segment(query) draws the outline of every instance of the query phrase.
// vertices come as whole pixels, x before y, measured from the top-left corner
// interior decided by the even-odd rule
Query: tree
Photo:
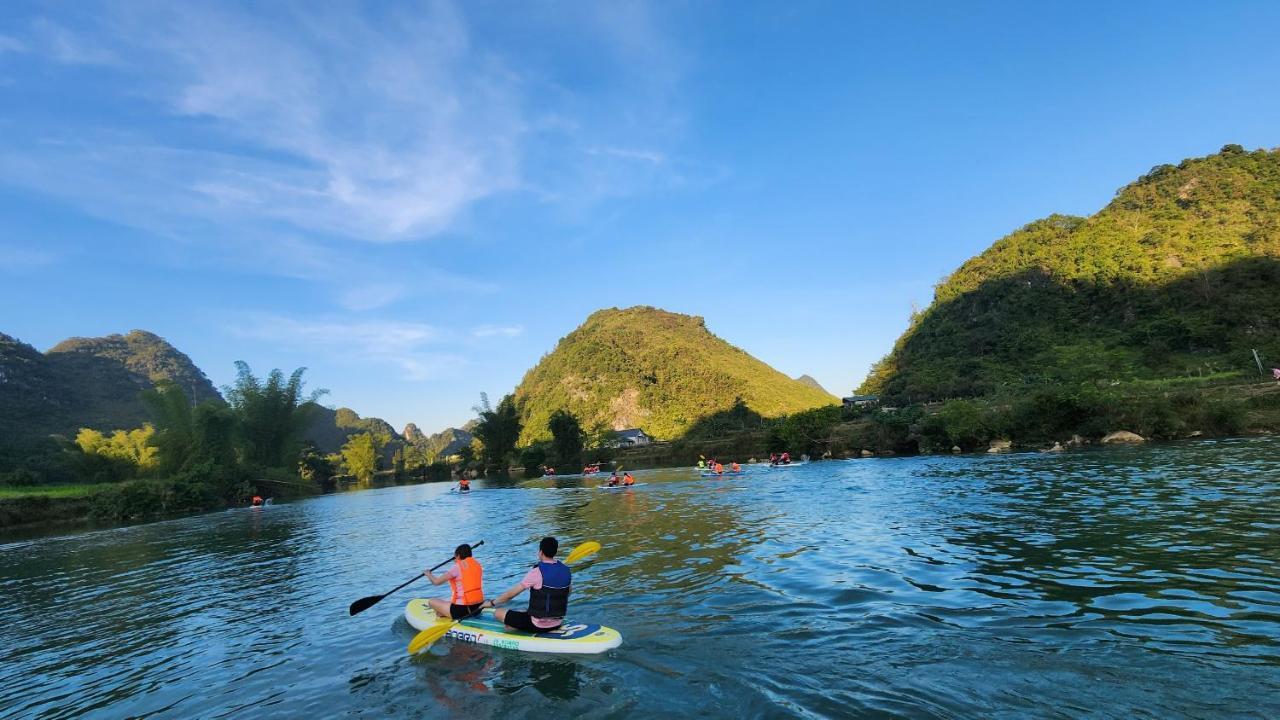
[[[496,408],[491,407],[486,394],[481,392],[481,403],[473,408],[478,413],[479,418],[472,434],[483,443],[483,457],[487,467],[496,468],[501,471],[506,469],[509,458],[514,450],[522,429],[519,413],[513,395],[505,395]]]
[[[341,449],[341,453],[346,471],[362,482],[370,480],[376,471],[379,454],[381,447],[375,435],[371,433],[365,432],[351,436]]]
[[[318,448],[312,443],[308,442],[304,445],[299,457],[298,474],[303,480],[314,483],[322,490],[326,491],[332,488],[333,482],[334,468],[332,463],[326,456],[319,452]]]
[[[236,361],[237,379],[231,387],[225,388],[227,400],[236,416],[239,444],[245,461],[249,464],[264,467],[283,467],[297,453],[297,439],[317,401],[327,391],[317,390],[304,397],[303,392],[305,368],[298,368],[286,379],[279,369],[271,370],[264,382],[255,377],[246,362]]]
[[[141,428],[128,431],[116,430],[109,437],[98,431],[83,427],[74,440],[83,455],[85,463],[82,469],[84,475],[98,479],[122,480],[155,471],[159,464],[157,457],[158,448],[151,443],[156,430],[149,423]]]
[[[193,423],[191,399],[175,384],[170,382],[162,382],[153,389],[142,393],[141,398],[148,407],[155,422],[156,432],[151,441],[158,447],[158,458],[161,471],[166,474],[178,473],[189,464],[196,446],[195,431]]]
[[[548,423],[549,429],[553,436],[552,445],[553,454],[556,462],[563,465],[572,466],[580,462],[581,456],[584,446],[584,433],[577,417],[560,408],[551,415]]]

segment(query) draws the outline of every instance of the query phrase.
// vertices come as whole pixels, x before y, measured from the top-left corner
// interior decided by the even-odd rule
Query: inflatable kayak
[[[567,620],[557,631],[533,634],[509,629],[495,619],[493,609],[485,609],[479,616],[461,621],[447,633],[446,637],[472,643],[527,652],[581,654],[597,654],[622,645],[622,636],[616,630],[596,624],[575,623]],[[421,631],[439,622],[450,622],[440,620],[424,599],[413,599],[406,605],[405,618],[416,630]]]
[[[642,485],[647,484],[638,482],[631,485],[616,485],[612,486],[608,485],[603,485],[597,486],[597,489],[604,490],[618,490],[625,489]]]
[[[734,472],[730,471],[726,471],[722,473],[708,472],[702,472],[699,474],[703,477],[720,477],[734,475],[740,475],[744,473],[742,471]]]

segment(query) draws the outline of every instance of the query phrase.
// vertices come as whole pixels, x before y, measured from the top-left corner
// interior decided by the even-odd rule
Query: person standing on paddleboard
[[[567,612],[567,605],[571,587],[571,573],[569,567],[554,558],[559,548],[555,537],[544,537],[539,543],[538,562],[524,577],[520,582],[498,597],[487,602],[488,606],[495,608],[495,617],[509,627],[518,630],[533,633],[549,632],[560,628]],[[526,590],[530,591],[528,611],[496,609]]]
[[[454,620],[464,619],[479,613],[484,604],[484,596],[482,580],[483,572],[481,565],[472,555],[472,548],[468,543],[456,547],[453,566],[437,577],[429,569],[423,573],[434,586],[449,582],[452,592],[450,598],[432,598],[427,601],[439,617]]]

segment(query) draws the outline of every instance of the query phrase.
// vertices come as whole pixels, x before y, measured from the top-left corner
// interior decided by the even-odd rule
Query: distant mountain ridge
[[[876,364],[860,390],[907,402],[980,395],[1038,383],[1067,383],[1171,377],[1228,371],[1257,373],[1251,351],[1257,349],[1264,362],[1280,366],[1280,151],[1248,151],[1230,144],[1217,154],[1158,167],[1118,191],[1114,200],[1090,218],[1053,215],[1010,234],[964,264],[937,286],[934,303],[916,316],[887,357]]]
[[[813,377],[807,374],[803,374],[794,379],[798,382],[807,385],[824,393],[832,394],[827,390]]]
[[[126,335],[110,335],[99,338],[73,338],[63,341],[44,354],[8,335],[0,335],[0,442],[17,445],[50,434],[74,435],[81,426],[104,430],[138,427],[150,418],[138,394],[163,381],[173,382],[196,401],[221,398],[217,390],[191,359],[155,334],[135,329]]]
[[[465,429],[455,428],[448,428],[429,436],[422,433],[415,424],[409,423],[402,434],[406,442],[419,448],[431,459],[442,459],[460,452],[463,447],[471,446],[473,435]]]
[[[637,426],[659,440],[679,437],[702,419],[732,409],[739,398],[751,410],[764,416],[776,416],[835,403],[837,399],[819,388],[794,380],[710,333],[703,319],[645,306],[626,308],[595,311],[583,324],[560,340],[555,349],[528,371],[514,393],[524,423],[521,444],[550,437],[547,423],[553,411],[564,409],[576,415],[585,428],[603,427],[616,430]]]

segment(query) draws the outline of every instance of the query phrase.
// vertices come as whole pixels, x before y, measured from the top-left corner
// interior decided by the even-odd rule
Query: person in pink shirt
[[[495,617],[506,626],[521,631],[533,633],[549,632],[558,629],[564,622],[571,585],[571,572],[565,564],[555,559],[559,543],[555,537],[544,537],[539,543],[538,562],[524,577],[520,582],[496,598],[487,601],[489,606],[495,608]],[[527,611],[496,609],[525,591],[529,590],[529,605]]]

